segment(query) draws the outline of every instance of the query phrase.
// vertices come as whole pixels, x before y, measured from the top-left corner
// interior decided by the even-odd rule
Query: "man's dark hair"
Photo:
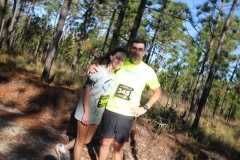
[[[130,44],[132,47],[133,43],[143,43],[144,44],[144,48],[146,48],[146,41],[142,39],[138,38],[136,38],[132,40]]]

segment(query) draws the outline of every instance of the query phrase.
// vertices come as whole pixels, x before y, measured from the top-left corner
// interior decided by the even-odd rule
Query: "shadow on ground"
[[[228,160],[239,160],[240,158],[240,154],[238,150],[232,146],[227,144],[212,135],[207,135],[200,129],[196,130],[198,131],[193,131],[188,128],[184,123],[184,121],[181,116],[178,115],[176,111],[172,108],[153,108],[150,113],[151,117],[151,118],[168,125],[168,129],[173,130],[177,133],[187,133],[193,137],[199,143],[193,143],[189,141],[185,140],[185,141],[179,139],[175,137],[173,138],[175,141],[177,145],[175,148],[172,148],[173,152],[177,153],[177,155],[176,159],[178,160],[190,158],[190,157],[197,160],[215,159],[218,160],[218,158],[214,158],[215,157],[219,157],[219,158],[224,157]],[[156,128],[154,129],[158,129],[160,128]],[[235,136],[239,136],[239,133],[238,135]]]

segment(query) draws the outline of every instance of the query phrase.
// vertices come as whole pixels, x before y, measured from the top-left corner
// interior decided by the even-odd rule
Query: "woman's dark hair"
[[[127,56],[127,51],[123,48],[121,47],[119,47],[115,49],[100,57],[99,58],[97,62],[98,64],[102,65],[106,64],[104,65],[108,65],[110,62],[111,61],[110,56],[114,56],[117,52],[121,52],[126,54]]]

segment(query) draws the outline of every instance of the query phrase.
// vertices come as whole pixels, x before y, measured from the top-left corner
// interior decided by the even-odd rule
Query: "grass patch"
[[[64,67],[60,67],[55,63],[53,63],[50,75],[50,77],[54,77],[54,81],[52,82],[58,85],[62,85],[69,88],[74,89],[78,89],[82,88],[83,83],[86,79],[86,73],[80,69],[79,69],[75,72],[71,70],[70,66],[61,62]],[[2,53],[0,62],[5,63],[9,66],[10,65],[20,70],[24,70],[26,73],[30,73],[39,75],[39,77],[41,77],[43,69],[43,65],[39,58],[29,54],[19,54],[10,56],[7,54],[3,54]]]

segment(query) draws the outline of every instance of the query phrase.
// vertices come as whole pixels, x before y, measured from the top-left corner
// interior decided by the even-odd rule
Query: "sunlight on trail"
[[[5,105],[0,104],[0,110],[4,110],[11,113],[18,114],[24,114],[24,113],[16,109],[4,106]]]

